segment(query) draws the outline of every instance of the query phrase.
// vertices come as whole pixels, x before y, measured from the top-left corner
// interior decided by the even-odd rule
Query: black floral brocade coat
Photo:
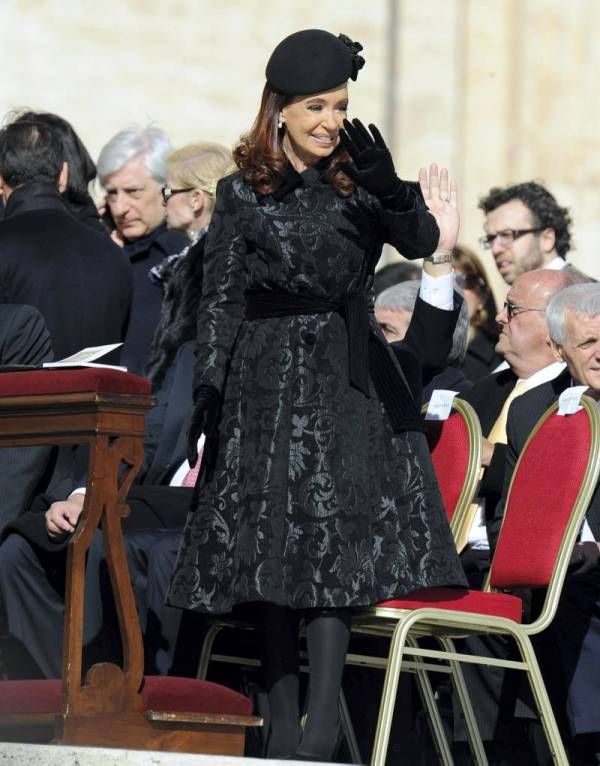
[[[422,587],[465,583],[443,510],[424,435],[416,431],[394,434],[371,380],[369,397],[349,383],[348,338],[344,317],[336,312],[245,320],[247,290],[283,290],[341,302],[349,288],[368,287],[384,241],[410,256],[427,255],[437,246],[437,228],[415,188],[404,212],[389,212],[360,188],[348,199],[339,197],[314,166],[300,174],[292,173],[285,186],[268,197],[258,197],[237,173],[221,181],[205,251],[204,290],[199,312],[196,385],[209,384],[223,393],[218,435],[205,452],[195,507],[189,514],[168,597],[170,605],[210,612],[226,612],[240,602],[266,601],[298,608],[359,606],[400,595]],[[379,332],[371,316],[372,332]]]

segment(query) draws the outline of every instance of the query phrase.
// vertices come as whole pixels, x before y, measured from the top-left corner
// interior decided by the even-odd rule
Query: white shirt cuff
[[[437,308],[445,310],[452,310],[454,307],[454,299],[453,295],[454,287],[454,273],[447,274],[437,277],[433,277],[425,272],[422,272],[419,294],[422,300]]]

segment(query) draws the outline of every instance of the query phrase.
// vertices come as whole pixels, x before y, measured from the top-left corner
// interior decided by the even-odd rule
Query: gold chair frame
[[[354,619],[352,629],[356,633],[391,637],[391,641],[373,750],[370,766],[384,766],[385,762],[400,673],[403,668],[416,670],[420,690],[425,700],[440,761],[445,764],[453,764],[452,757],[427,673],[431,671],[450,673],[465,719],[471,750],[476,763],[480,765],[488,762],[460,666],[464,662],[522,670],[526,672],[553,760],[561,766],[568,766],[568,761],[531,641],[530,636],[541,632],[550,624],[556,612],[571,553],[600,474],[600,414],[594,401],[585,396],[580,400],[590,425],[590,445],[587,463],[577,496],[560,544],[540,614],[533,622],[525,624],[501,617],[428,607],[413,609],[398,609],[374,606],[362,610]],[[514,638],[521,660],[504,660],[458,653],[453,642],[457,638],[483,634],[500,634]],[[509,489],[509,497],[523,456],[542,425],[558,409],[555,402],[541,417],[529,437],[515,468]],[[440,649],[425,649],[418,646],[418,639],[425,636],[434,637]],[[412,662],[404,663],[404,656],[413,657]],[[485,583],[484,591],[490,591],[489,581]],[[423,660],[436,660],[435,664]]]

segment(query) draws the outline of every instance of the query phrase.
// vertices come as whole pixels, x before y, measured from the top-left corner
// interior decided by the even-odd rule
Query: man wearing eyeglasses
[[[133,305],[126,339],[121,352],[121,362],[132,372],[143,374],[149,355],[152,338],[158,322],[162,297],[162,287],[149,279],[149,270],[160,263],[165,256],[180,252],[187,243],[185,235],[167,229],[161,187],[166,181],[165,159],[171,151],[169,139],[160,128],[150,127],[143,129],[129,129],[118,132],[102,149],[97,162],[98,176],[105,191],[105,214],[103,219],[110,229],[113,240],[123,248],[131,263],[133,275]]]
[[[511,403],[527,391],[534,390],[561,375],[565,365],[557,361],[549,344],[545,310],[551,298],[566,287],[582,279],[570,271],[542,269],[530,271],[516,278],[496,319],[501,329],[496,349],[506,360],[509,368],[480,380],[464,397],[474,408],[480,420],[483,434],[482,479],[479,490],[478,510],[468,536],[468,545],[460,557],[472,587],[480,587],[489,568],[490,558],[490,540],[495,541],[499,526],[495,511],[503,489],[507,446],[506,424]],[[465,665],[463,670],[474,705],[483,739],[491,742],[496,739],[504,677],[502,669]],[[468,639],[477,645],[477,651],[488,651],[500,657],[507,650],[502,640]],[[457,742],[465,739],[459,725],[455,735]],[[500,749],[504,745],[497,740],[496,747]]]
[[[512,285],[519,275],[534,269],[544,269],[561,270],[566,268],[574,270],[565,260],[570,248],[571,236],[570,231],[571,219],[567,208],[559,206],[553,195],[540,184],[532,181],[502,188],[494,187],[479,203],[479,207],[485,214],[484,235],[479,241],[484,249],[490,249],[499,272],[507,284]]]
[[[586,519],[573,552],[556,614],[550,626],[533,640],[557,717],[568,722],[562,735],[571,751],[570,763],[600,763],[600,585],[600,492],[597,488],[586,514]],[[573,385],[588,386],[586,394],[600,401],[600,283],[574,284],[557,293],[549,302],[546,314],[551,347],[556,358],[566,364],[566,369],[557,377],[520,396],[510,408],[507,424],[507,445],[504,490],[492,523],[493,534],[500,526],[511,476],[517,461],[537,421],[562,392]]]

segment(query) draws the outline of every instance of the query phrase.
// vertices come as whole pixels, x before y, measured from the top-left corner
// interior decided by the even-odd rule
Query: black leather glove
[[[220,395],[218,390],[210,385],[200,385],[196,391],[194,397],[194,406],[187,432],[187,459],[192,468],[198,460],[198,441],[202,433],[209,437],[215,432],[218,421],[220,408]]]
[[[575,567],[574,573],[579,574],[585,573],[598,565],[600,556],[600,551],[597,544],[592,541],[587,541],[576,543],[571,554],[569,565],[571,567]]]
[[[369,124],[370,133],[359,120],[355,118],[350,122],[344,119],[344,128],[339,131],[340,141],[352,159],[353,163],[341,163],[340,168],[359,185],[378,198],[387,207],[399,207],[405,203],[411,193],[411,189],[409,185],[398,177],[395,170],[393,160],[383,138],[375,125]]]

